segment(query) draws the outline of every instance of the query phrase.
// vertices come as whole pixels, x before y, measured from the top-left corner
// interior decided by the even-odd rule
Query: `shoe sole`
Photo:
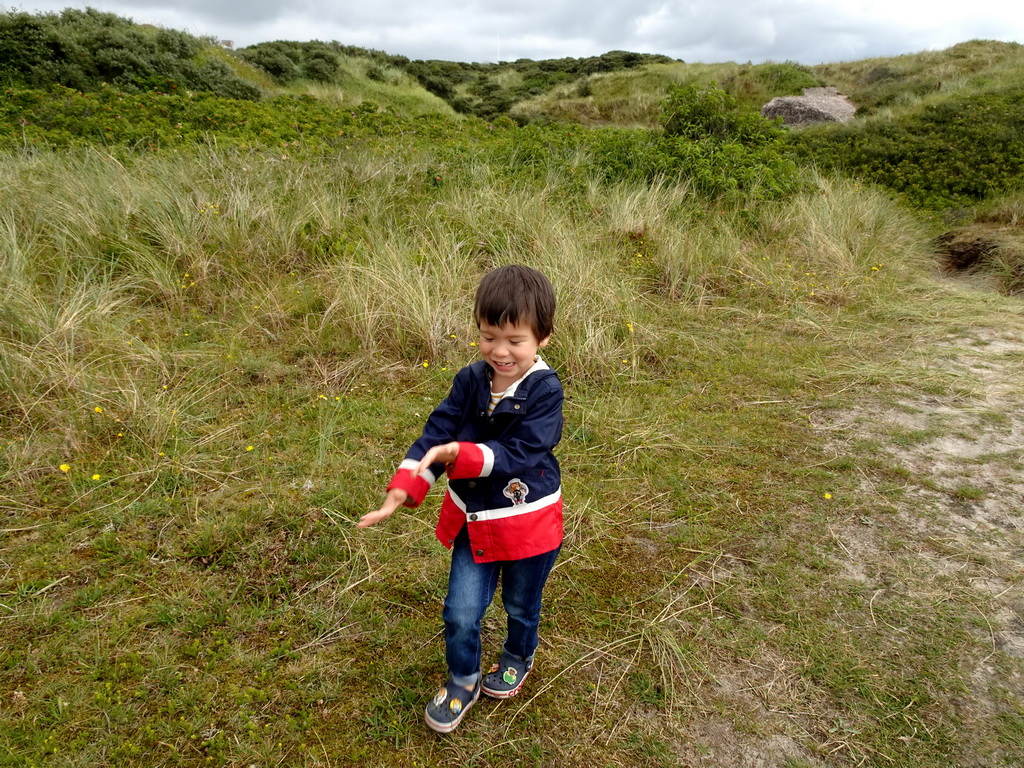
[[[425,712],[425,720],[428,727],[432,730],[438,733],[444,734],[452,732],[460,723],[472,706],[479,699],[480,691],[477,691],[477,695],[465,705],[457,718],[453,721],[449,723],[441,723],[431,718],[429,712]]]
[[[484,682],[481,687],[481,692],[491,698],[498,699],[506,699],[511,698],[518,694],[524,685],[526,680],[529,676],[531,670],[528,670],[523,676],[515,688],[505,691],[499,691],[488,688]]]

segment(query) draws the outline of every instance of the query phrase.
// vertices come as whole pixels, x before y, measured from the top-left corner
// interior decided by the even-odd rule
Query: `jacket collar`
[[[527,377],[536,372],[551,369],[537,354],[536,360],[532,367],[522,376],[514,382],[505,390],[504,397],[510,398],[515,396],[516,392]]]
[[[554,375],[553,369],[538,355],[536,361],[526,373],[507,388],[503,399],[514,397],[520,401],[528,397],[530,388],[534,383],[547,375]],[[490,384],[493,374],[493,369],[484,360],[478,360],[471,366],[478,371],[485,384],[479,394],[480,406],[485,407],[490,394]]]

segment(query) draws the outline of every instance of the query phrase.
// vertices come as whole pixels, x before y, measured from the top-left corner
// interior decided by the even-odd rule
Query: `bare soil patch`
[[[963,380],[962,391],[947,395],[909,393],[893,403],[882,403],[822,419],[822,429],[839,436],[836,443],[867,439],[906,473],[907,483],[902,501],[895,503],[878,495],[879,502],[889,507],[892,515],[846,521],[831,531],[843,555],[843,574],[876,589],[880,600],[899,581],[899,590],[948,594],[977,607],[990,653],[976,664],[961,708],[966,721],[1003,712],[1007,701],[1024,701],[1024,313],[1000,318],[1000,327],[977,326],[950,336],[940,343],[938,359],[944,371]],[[964,754],[958,764],[966,766],[1004,766],[1012,758],[995,745],[989,754]],[[868,494],[875,492],[873,478],[864,477],[861,489]]]
[[[907,482],[900,495],[884,492],[879,479],[865,472],[859,488],[871,513],[856,512],[829,528],[840,576],[870,589],[875,610],[897,595],[925,604],[946,599],[976,608],[978,642],[987,651],[967,657],[962,673],[967,687],[956,707],[968,731],[972,722],[989,721],[1024,700],[1024,305],[1020,314],[999,316],[998,323],[962,328],[940,341],[933,363],[958,384],[942,394],[911,387],[893,401],[858,392],[858,409],[815,413],[811,419],[838,456],[873,444],[886,466],[899,467]],[[692,726],[692,742],[678,749],[681,766],[821,766],[872,762],[875,757],[849,750],[842,728],[825,729],[823,724],[842,722],[841,716],[803,684],[791,660],[766,654],[757,664],[716,668],[713,695],[719,709],[709,707]],[[1015,764],[1022,756],[1014,746],[977,743],[965,735],[962,751],[951,764],[968,768],[991,768]],[[965,293],[985,294],[985,288],[958,280]],[[897,643],[901,627],[888,627]],[[872,612],[870,622],[885,621]]]

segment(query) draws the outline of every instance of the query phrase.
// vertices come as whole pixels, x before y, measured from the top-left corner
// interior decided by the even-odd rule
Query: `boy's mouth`
[[[511,368],[515,366],[515,362],[502,362],[492,361],[492,364],[497,368]]]

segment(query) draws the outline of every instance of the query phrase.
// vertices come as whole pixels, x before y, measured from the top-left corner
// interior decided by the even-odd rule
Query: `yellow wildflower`
[[[60,471],[67,473],[70,471],[70,465],[65,463],[66,464],[61,464],[59,467]]]

